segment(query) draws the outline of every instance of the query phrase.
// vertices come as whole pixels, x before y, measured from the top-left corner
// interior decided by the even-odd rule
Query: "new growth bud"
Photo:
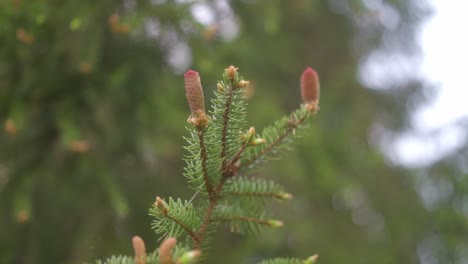
[[[178,259],[177,264],[191,264],[196,262],[197,260],[201,255],[201,251],[199,250],[193,250],[185,253]]]
[[[185,85],[186,95],[190,109],[191,113],[191,117],[189,118],[189,122],[193,124],[197,127],[202,129],[207,125],[208,119],[205,112],[205,107],[204,96],[200,78],[198,72],[192,70],[188,70],[184,75],[185,81]]]
[[[253,139],[255,135],[255,129],[254,127],[250,127],[250,129],[243,135],[241,139],[242,139],[243,142],[247,145],[251,144]]]
[[[266,139],[262,138],[257,138],[252,141],[252,145],[257,145],[264,144],[266,143]]]
[[[272,227],[276,228],[281,227],[285,226],[283,225],[285,224],[281,221],[277,220],[269,220],[267,221],[269,226]]]
[[[160,197],[156,197],[156,200],[154,204],[164,215],[167,214],[167,213],[169,209],[167,206],[167,205]]]
[[[141,237],[137,236],[134,236],[132,240],[135,256],[135,263],[138,264],[145,264],[147,256],[144,242]]]
[[[242,80],[240,80],[238,84],[239,87],[242,88],[246,88],[250,85],[250,81]]]
[[[288,200],[292,199],[293,196],[291,196],[293,195],[285,192],[283,192],[279,194],[279,198],[282,200]]]
[[[317,72],[308,66],[302,74],[301,79],[301,92],[302,98],[308,109],[312,112],[317,112],[319,108],[320,88],[319,76],[318,76]]]
[[[319,256],[320,255],[316,254],[312,256],[307,259],[304,263],[305,264],[312,264],[316,263],[317,260]]]
[[[233,81],[235,78],[237,74],[237,69],[239,68],[237,68],[232,65],[230,66],[226,69],[225,68],[225,72],[228,76],[231,81]]]
[[[223,92],[224,92],[224,88],[222,84],[221,83],[217,83],[217,87],[218,91]]]

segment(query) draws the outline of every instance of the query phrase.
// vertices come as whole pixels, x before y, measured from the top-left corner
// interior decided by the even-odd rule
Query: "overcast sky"
[[[414,133],[409,133],[401,137],[396,143],[396,158],[405,165],[412,166],[417,166],[429,164],[443,155],[450,152],[462,143],[466,136],[466,131],[453,123],[468,116],[468,86],[467,82],[468,74],[468,35],[466,25],[468,25],[468,16],[466,12],[468,8],[468,1],[442,0],[430,0],[434,10],[433,16],[427,20],[420,35],[420,41],[424,56],[421,66],[421,71],[435,87],[434,99],[414,114],[413,121],[415,128]],[[430,133],[440,129],[439,133]],[[424,138],[423,134],[431,134]]]

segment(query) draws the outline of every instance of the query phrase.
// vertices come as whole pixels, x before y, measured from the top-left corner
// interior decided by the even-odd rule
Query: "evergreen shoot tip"
[[[196,262],[202,254],[200,250],[193,250],[185,253],[178,259],[177,264],[191,264]]]
[[[293,195],[289,193],[283,192],[281,194],[280,192],[279,198],[282,200],[289,200],[293,198]]]
[[[251,144],[254,138],[255,134],[255,129],[254,127],[250,127],[250,128],[243,136],[242,134],[241,140],[245,143],[243,144],[249,145]]]
[[[312,264],[316,263],[316,262],[318,259],[319,255],[317,254],[316,254],[312,256],[307,259],[304,263],[305,264]]]
[[[267,222],[270,227],[277,228],[282,227],[284,226],[284,222],[277,220],[268,220]]]
[[[240,80],[238,84],[239,87],[241,88],[245,88],[249,87],[250,83],[250,81],[242,80]]]
[[[226,69],[225,68],[225,72],[231,81],[234,81],[237,74],[237,72],[238,68],[237,68],[232,65],[230,66]]]
[[[301,79],[301,92],[302,98],[308,110],[314,113],[318,111],[319,107],[320,89],[320,84],[319,77],[316,71],[310,67],[307,67],[302,74]]]
[[[166,215],[169,209],[167,205],[160,197],[156,197],[156,200],[154,204],[164,215]]]
[[[265,138],[257,138],[253,140],[251,144],[255,146],[258,145],[265,144],[267,142]]]
[[[144,242],[141,237],[137,236],[134,236],[132,240],[133,248],[134,248],[135,258],[134,256],[135,262],[137,264],[146,264],[146,262],[147,256]]]

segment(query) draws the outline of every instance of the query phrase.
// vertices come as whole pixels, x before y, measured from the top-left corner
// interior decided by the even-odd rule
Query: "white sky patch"
[[[451,126],[449,127],[445,127],[437,133],[422,136],[416,133],[406,133],[398,137],[392,145],[394,150],[387,154],[389,154],[393,162],[405,165],[405,166],[414,167],[427,166],[444,156],[449,154],[465,141],[466,132],[463,128],[456,126]]]
[[[468,66],[468,34],[466,30],[468,19],[466,12],[468,8],[468,1],[440,0],[433,0],[429,2],[433,5],[434,14],[425,24],[420,34],[420,43],[423,55],[421,64],[418,71],[435,87],[433,96],[429,96],[430,101],[412,114],[412,123],[414,129],[397,137],[392,144],[386,144],[387,149],[391,145],[391,150],[387,153],[392,161],[405,166],[414,167],[427,166],[455,150],[466,141],[467,133],[463,128],[454,124],[458,120],[468,117]]]
[[[433,0],[432,2],[435,12],[434,17],[427,23],[422,32],[421,37],[421,42],[424,54],[422,67],[422,71],[427,78],[437,86],[439,91],[434,100],[415,115],[415,125],[421,128],[439,128],[460,118],[468,116],[468,69],[467,65],[468,61],[468,35],[466,27],[468,24],[468,16],[466,12],[468,9],[468,1],[440,0]]]
[[[209,5],[201,3],[196,3],[198,4],[194,4],[191,8],[191,11],[194,17],[201,23],[206,26],[209,25],[213,24],[215,20],[215,16],[213,11],[211,7]]]

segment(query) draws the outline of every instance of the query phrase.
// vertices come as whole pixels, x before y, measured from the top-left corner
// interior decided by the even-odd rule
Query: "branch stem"
[[[280,135],[270,143],[252,159],[247,161],[243,164],[241,165],[244,167],[248,167],[249,166],[260,158],[265,155],[284,140],[289,134],[294,133],[295,133],[296,128],[300,125],[306,120],[310,113],[306,113],[304,116],[297,120],[295,120],[291,117],[290,122],[294,124],[288,125],[288,126],[284,133]]]
[[[195,243],[198,243],[199,238],[196,233],[183,223],[176,218],[167,213],[165,213],[164,216],[168,218],[177,224],[181,227],[188,233]]]
[[[213,219],[213,221],[220,221],[225,222],[223,221],[239,220],[248,222],[252,222],[264,225],[271,226],[271,224],[269,221],[251,217],[239,216],[229,216],[225,217]]]
[[[282,199],[284,196],[278,193],[270,192],[263,192],[265,193],[257,192],[226,192],[227,195],[242,196],[248,196],[267,197],[272,197],[280,199]]]
[[[221,142],[222,146],[221,152],[222,166],[222,171],[224,171],[226,166],[226,161],[225,163],[227,148],[227,135],[229,119],[230,110],[233,97],[233,93],[232,86],[231,88],[228,95],[225,106],[225,111],[223,115],[223,125]]]
[[[202,131],[198,131],[198,135],[201,151],[201,156],[203,177],[207,191],[208,195],[211,201],[214,197],[213,192],[213,187],[209,179],[207,165],[206,165],[208,157],[206,147],[204,140],[204,131],[206,130],[200,130]]]

